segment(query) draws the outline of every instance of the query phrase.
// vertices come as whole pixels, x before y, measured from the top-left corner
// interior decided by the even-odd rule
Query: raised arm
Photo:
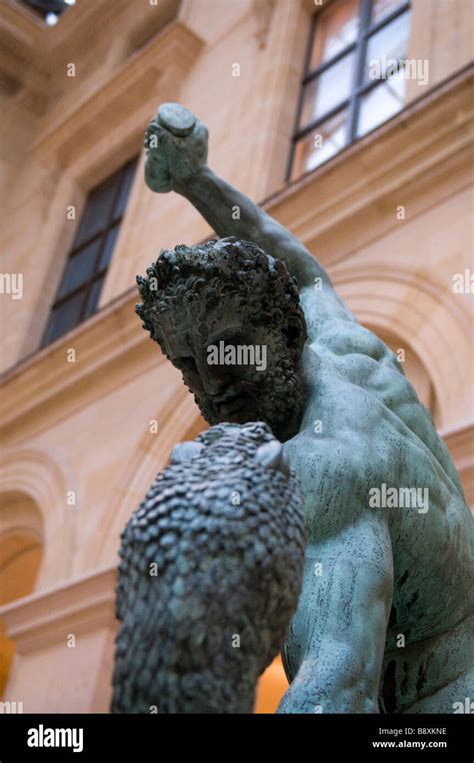
[[[204,166],[191,179],[182,193],[206,219],[220,237],[231,236],[256,243],[266,252],[285,261],[288,268],[297,280],[300,288],[314,283],[316,277],[320,277],[329,284],[328,276],[324,270],[300,242],[286,229],[246,196],[224,180],[219,177],[208,167]]]
[[[260,246],[269,254],[283,260],[298,282],[300,289],[313,285],[316,278],[320,278],[327,289],[332,290],[330,281],[325,271],[298,239],[247,197],[218,176],[206,165],[208,132],[206,127],[186,109],[176,104],[164,104],[148,127],[145,139],[147,154],[145,177],[147,184],[153,191],[162,192],[173,190],[188,199],[203,216],[220,237],[232,236],[253,242]]]

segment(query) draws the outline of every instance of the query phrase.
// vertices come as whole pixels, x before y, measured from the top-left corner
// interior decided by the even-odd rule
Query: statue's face
[[[227,421],[241,424],[250,421],[265,421],[279,439],[286,440],[296,432],[299,421],[300,381],[296,354],[281,325],[259,325],[258,316],[252,315],[236,294],[221,298],[213,309],[207,311],[203,320],[201,311],[173,309],[161,325],[167,354],[173,364],[182,372],[183,380],[193,393],[203,415],[211,425]]]

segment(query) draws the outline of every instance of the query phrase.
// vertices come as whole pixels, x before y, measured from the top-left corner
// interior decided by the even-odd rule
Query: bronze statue
[[[335,292],[327,273],[298,240],[249,199],[213,173],[207,165],[207,129],[194,115],[176,104],[164,104],[146,131],[146,183],[155,192],[175,191],[188,199],[202,214],[221,239],[196,247],[179,246],[164,253],[138,282],[143,305],[136,307],[144,325],[182,375],[209,423],[263,420],[284,443],[284,451],[302,486],[309,535],[302,592],[282,653],[290,685],[281,702],[279,712],[454,712],[457,705],[472,694],[474,638],[473,617],[474,578],[472,521],[456,470],[426,408],[421,403],[394,355],[375,334],[361,326]],[[267,361],[265,371],[248,364],[209,363],[209,349],[222,343],[228,348],[266,346]]]

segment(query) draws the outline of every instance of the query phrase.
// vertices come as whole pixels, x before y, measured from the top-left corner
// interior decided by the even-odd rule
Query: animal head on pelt
[[[117,637],[112,710],[118,712],[192,712],[252,712],[257,679],[280,650],[298,601],[302,577],[306,535],[303,502],[295,475],[285,461],[282,444],[276,440],[266,424],[260,422],[243,424],[223,423],[210,428],[192,441],[175,446],[170,465],[160,473],[123,531],[117,593],[117,615],[123,623]]]

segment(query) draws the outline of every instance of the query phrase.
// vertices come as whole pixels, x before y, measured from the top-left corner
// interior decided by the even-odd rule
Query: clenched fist
[[[175,102],[161,105],[156,116],[149,124],[145,134],[144,145],[147,150],[147,157],[145,165],[145,180],[149,188],[155,192],[164,193],[174,190],[180,192],[206,162],[208,145],[208,129],[189,111]]]

